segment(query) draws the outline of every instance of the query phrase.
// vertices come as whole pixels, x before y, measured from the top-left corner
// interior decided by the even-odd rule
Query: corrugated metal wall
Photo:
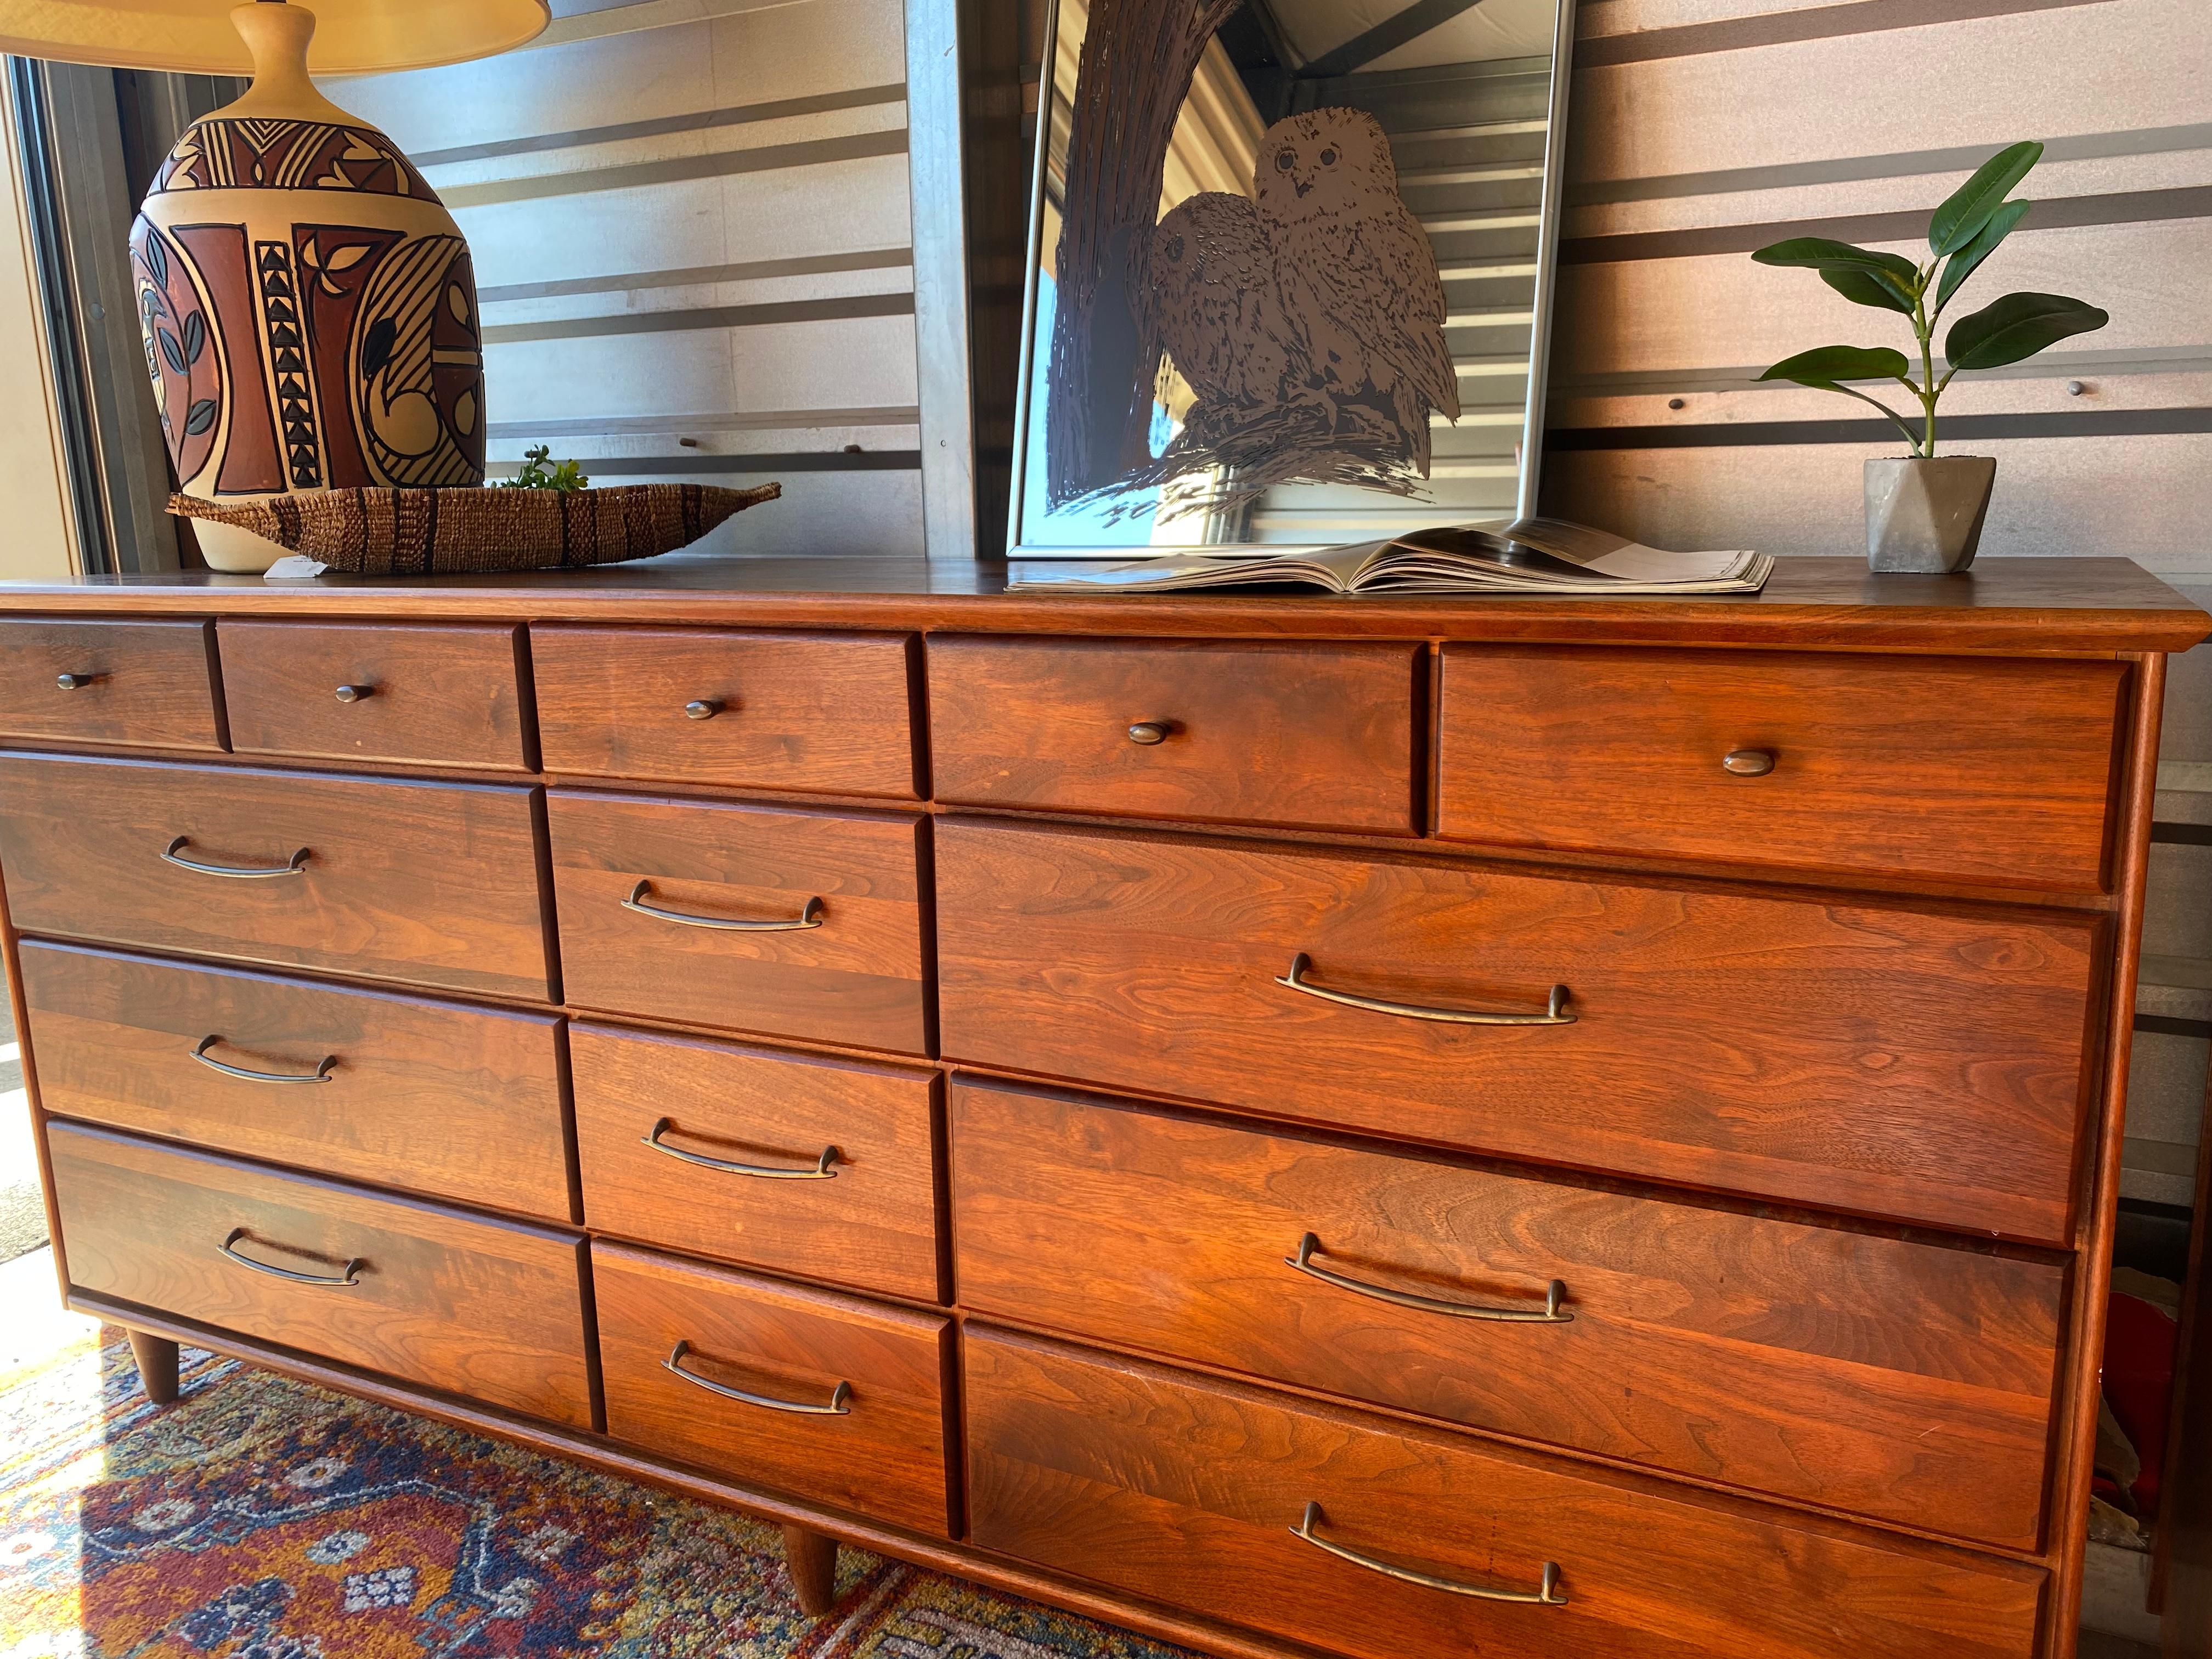
[[[679,477],[737,485],[780,477],[784,501],[735,519],[713,538],[716,550],[921,553],[902,11],[896,0],[555,0],[556,23],[532,48],[472,64],[326,84],[336,101],[379,124],[405,147],[459,221],[475,254],[486,337],[492,473],[511,472],[527,447],[544,442],[605,483]]]
[[[1862,547],[1861,461],[1899,448],[1874,412],[1827,392],[1753,381],[1765,364],[1814,344],[1907,344],[1901,319],[1844,303],[1809,273],[1756,266],[1748,251],[1790,234],[1818,233],[1919,255],[1928,211],[2002,143],[2037,137],[2048,150],[2021,191],[2039,204],[1965,292],[1977,304],[2016,288],[2075,295],[2110,310],[2112,324],[2012,368],[1956,382],[1944,399],[1949,449],[2000,458],[1983,555],[2113,554],[2134,559],[2212,604],[2212,18],[2200,0],[1581,0],[1544,492],[1549,508],[1668,546],[1756,546],[1776,554],[1851,553]],[[2212,659],[2203,650],[2176,664],[2170,688],[2124,1193],[2154,1203],[2188,1202],[2212,1031]]]

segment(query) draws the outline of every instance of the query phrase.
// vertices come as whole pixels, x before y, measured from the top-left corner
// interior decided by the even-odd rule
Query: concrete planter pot
[[[1996,465],[1995,458],[1965,456],[1869,459],[1864,465],[1864,495],[1869,568],[1875,573],[1946,574],[1967,568],[1975,556],[1991,492]]]

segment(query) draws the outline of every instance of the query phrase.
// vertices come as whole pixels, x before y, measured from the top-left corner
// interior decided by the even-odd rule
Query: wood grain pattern
[[[946,1320],[597,1243],[592,1248],[609,1434],[617,1439],[836,1507],[944,1537],[951,1525],[945,1459],[943,1360],[951,1334]],[[728,1400],[670,1372],[665,1364],[679,1341],[690,1345],[682,1364],[713,1382],[774,1398],[817,1405],[830,1401],[840,1382],[850,1385],[843,1415],[802,1415]]]
[[[191,620],[131,621],[24,617],[0,622],[0,734],[17,738],[218,751],[223,747],[222,718],[214,672],[214,623]],[[64,690],[57,683],[64,675],[89,677],[88,683]]]
[[[580,1024],[570,1030],[571,1065],[586,1218],[593,1229],[830,1283],[933,1302],[939,1296],[932,1074]],[[830,1180],[755,1178],[690,1164],[644,1144],[659,1125],[667,1146],[726,1162],[801,1170],[816,1167],[824,1149],[836,1149]]]
[[[939,954],[945,1056],[1522,1158],[2062,1244],[2069,1236],[2097,965],[2098,923],[2086,918],[1756,896],[1690,885],[1543,877],[1437,863],[946,822],[938,829]],[[1565,983],[1574,1024],[1516,1027],[1448,1025],[1335,1005],[1277,984],[1303,951],[1316,981],[1360,994],[1429,1006],[1540,1012],[1552,984]]]
[[[219,639],[234,748],[240,753],[465,766],[500,771],[530,769],[517,666],[518,629],[509,626],[458,627],[410,624],[269,623],[233,618],[220,624]],[[336,698],[341,684],[367,693],[348,702]]]
[[[2023,1659],[2033,1651],[2044,1575],[2037,1569],[1895,1541],[1771,1510],[1731,1505],[1565,1464],[971,1327],[964,1340],[972,1539],[978,1545],[1164,1602],[1216,1609],[1260,1630],[1357,1659],[1461,1652],[1520,1659],[1706,1659],[1711,1655],[1764,1659]],[[1534,1592],[1547,1559],[1559,1563],[1565,1606],[1500,1605],[1396,1581],[1333,1557],[1291,1534],[1310,1502],[1321,1505],[1320,1534],[1370,1555],[1459,1582]]]
[[[1963,576],[1875,576],[1859,555],[1784,558],[1760,595],[1632,599],[1361,598],[1240,593],[1073,597],[1007,591],[1008,567],[999,560],[954,565],[897,557],[687,557],[586,571],[362,580],[327,575],[308,588],[235,581],[203,573],[154,573],[0,586],[0,613],[95,607],[109,617],[168,612],[307,617],[327,613],[336,592],[349,610],[426,619],[528,619],[613,625],[683,623],[752,629],[943,629],[1127,637],[1505,640],[1623,644],[1736,645],[2037,655],[2186,650],[2212,633],[2212,617],[2126,558],[2083,556],[1987,559]]]
[[[931,747],[935,798],[946,803],[1074,811],[1096,815],[1401,834],[1414,830],[1414,709],[1420,649],[1402,644],[1292,646],[1146,641],[1026,641],[956,635],[929,641]],[[1165,740],[1146,745],[1130,740],[1129,727],[1140,721],[1164,725]]]
[[[541,914],[531,792],[518,788],[18,755],[0,756],[0,854],[15,923],[21,931],[167,949],[541,1000],[549,995],[547,943]],[[189,837],[185,856],[236,866],[281,866],[301,847],[310,854],[300,874],[267,880],[230,880],[173,867],[161,854],[177,836]]]
[[[781,1528],[787,1571],[795,1600],[803,1613],[817,1618],[828,1613],[835,1604],[839,1545],[835,1538],[800,1525],[787,1522]]]
[[[629,629],[535,627],[532,637],[544,763],[548,772],[731,785],[751,788],[912,799],[918,793],[909,704],[909,642],[896,635],[758,634],[669,629]],[[687,703],[714,702],[717,711],[704,720],[687,717]]]
[[[568,999],[574,1006],[917,1054],[927,1052],[917,854],[920,825],[912,818],[554,791],[548,795],[555,890]],[[795,920],[818,896],[820,927],[799,931],[744,933],[684,926],[623,908],[641,879],[649,884],[646,902],[686,914],[729,919]]]
[[[58,1122],[47,1128],[74,1288],[170,1313],[574,1427],[590,1428],[592,1419],[575,1235],[495,1221]],[[353,1286],[301,1285],[240,1266],[217,1248],[238,1227],[248,1230],[233,1248],[270,1266],[333,1277],[357,1260]]]
[[[2111,787],[2129,671],[2118,662],[2059,664],[1751,653],[1570,650],[1492,646],[1443,653],[1439,750],[1439,833],[1448,839],[1536,849],[1668,856],[1765,871],[1846,872],[2068,891],[2098,891],[2106,884]],[[1747,750],[1775,757],[1764,776],[1730,775],[1721,757]]]
[[[968,1083],[953,1089],[951,1121],[961,1301],[966,1309],[1048,1328],[2024,1551],[2038,1547],[2065,1276],[2063,1268],[1489,1172]],[[1316,1281],[1286,1264],[1310,1231],[1324,1269],[1389,1290],[1470,1305],[1540,1311],[1549,1282],[1564,1281],[1569,1323],[1487,1322],[1408,1310]]]
[[[27,942],[20,956],[43,1102],[50,1112],[346,1178],[567,1221],[569,1206],[556,1018],[395,996],[56,944]],[[337,1060],[322,1084],[276,1085],[235,1079],[196,1062],[193,1049],[209,1036],[220,1036],[209,1057],[242,1068],[311,1077],[326,1056]]]

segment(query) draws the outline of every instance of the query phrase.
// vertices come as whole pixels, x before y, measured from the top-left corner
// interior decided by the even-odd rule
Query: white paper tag
[[[318,577],[328,568],[327,565],[302,555],[292,554],[284,556],[273,562],[264,574],[268,580],[307,580]]]

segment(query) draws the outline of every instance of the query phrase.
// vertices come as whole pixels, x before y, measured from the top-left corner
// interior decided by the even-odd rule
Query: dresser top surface
[[[0,613],[242,616],[617,623],[1261,638],[1388,636],[1447,640],[1832,647],[2039,653],[2185,649],[2212,634],[2212,617],[2128,559],[2079,557],[1990,559],[1954,576],[1873,576],[1861,557],[1783,558],[1763,592],[1754,596],[1607,599],[1510,596],[1338,597],[1299,592],[1102,595],[1008,592],[1005,563],[933,563],[906,558],[690,556],[678,554],[634,563],[529,574],[280,581],[201,571],[0,583]],[[1069,567],[1030,565],[1019,572],[1037,580]]]

